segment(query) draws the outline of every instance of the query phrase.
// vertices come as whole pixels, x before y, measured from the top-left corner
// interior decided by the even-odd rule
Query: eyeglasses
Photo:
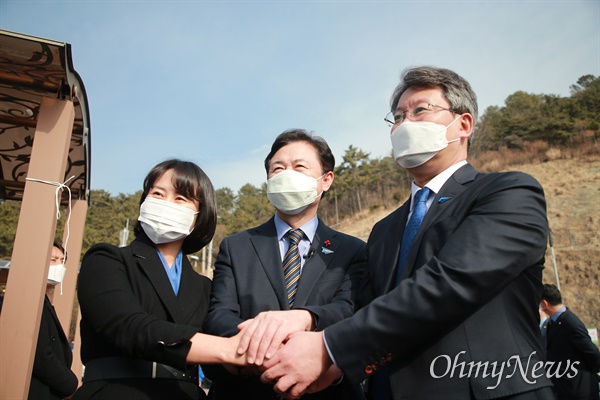
[[[414,121],[420,121],[427,115],[433,112],[445,110],[453,113],[456,111],[451,108],[447,108],[442,106],[428,103],[422,103],[410,109],[406,110],[398,110],[393,112],[389,112],[383,120],[391,127],[402,123],[407,117]],[[440,110],[432,110],[432,107],[438,108]]]

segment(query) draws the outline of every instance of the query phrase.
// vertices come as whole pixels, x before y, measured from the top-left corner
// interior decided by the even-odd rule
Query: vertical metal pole
[[[207,276],[212,279],[213,277],[213,270],[212,266],[213,266],[212,258],[213,240],[211,240],[208,245],[207,254],[208,252],[208,260],[207,265],[206,276]]]
[[[559,291],[560,291],[560,284],[557,266],[556,259],[554,251],[553,243],[552,232],[553,231],[549,230],[549,242],[551,254],[551,257],[554,268],[556,280],[556,285]]]

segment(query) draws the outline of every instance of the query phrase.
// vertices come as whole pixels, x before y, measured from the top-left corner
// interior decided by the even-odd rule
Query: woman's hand
[[[234,336],[226,339],[228,341],[226,345],[227,346],[224,354],[224,358],[223,363],[232,365],[237,366],[248,366],[247,358],[246,354],[239,354],[238,349],[240,345],[240,342],[245,333],[246,329],[243,329]]]
[[[244,366],[248,365],[245,354],[238,354],[237,350],[241,339],[244,333],[244,329],[231,338],[227,338],[200,333],[196,333],[190,340],[192,344],[186,360],[188,364],[228,364],[236,366]]]

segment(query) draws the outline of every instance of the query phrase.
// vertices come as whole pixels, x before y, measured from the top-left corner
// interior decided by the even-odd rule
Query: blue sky
[[[539,94],[569,95],[569,87],[585,74],[600,75],[600,1],[192,1],[54,1],[0,0],[0,28],[71,43],[74,65],[86,87],[91,113],[92,188],[127,194],[138,191],[149,168],[164,159],[176,157],[194,161],[206,171],[216,188],[229,187],[236,192],[245,182],[258,186],[266,180],[263,161],[276,135],[289,128],[306,128],[327,139],[339,163],[345,150],[352,144],[378,158],[390,154],[389,130],[382,119],[389,109],[389,98],[403,68],[427,64],[453,69],[470,81],[479,98],[480,115],[490,105],[502,106],[506,97],[518,90]]]

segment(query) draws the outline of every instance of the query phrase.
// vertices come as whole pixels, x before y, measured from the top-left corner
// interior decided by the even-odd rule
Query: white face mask
[[[267,182],[267,196],[271,204],[278,210],[287,215],[295,215],[300,213],[316,200],[321,194],[317,193],[317,180],[322,178],[324,175],[316,179],[293,170],[284,170],[271,177]]]
[[[140,214],[138,219],[144,231],[153,243],[159,244],[172,242],[186,237],[192,232],[196,214],[198,213],[186,207],[180,206],[171,202],[150,197],[147,197],[140,207]]]
[[[391,137],[392,145],[395,159],[400,166],[404,168],[413,168],[421,165],[428,161],[451,143],[460,140],[460,138],[448,141],[446,137],[448,127],[449,127],[460,118],[460,116],[447,126],[430,122],[423,121],[419,122],[406,121],[401,124],[392,132]]]
[[[54,286],[62,283],[66,272],[66,267],[65,269],[64,264],[59,264],[55,265],[50,265],[49,267],[49,271],[47,281],[48,284]]]

